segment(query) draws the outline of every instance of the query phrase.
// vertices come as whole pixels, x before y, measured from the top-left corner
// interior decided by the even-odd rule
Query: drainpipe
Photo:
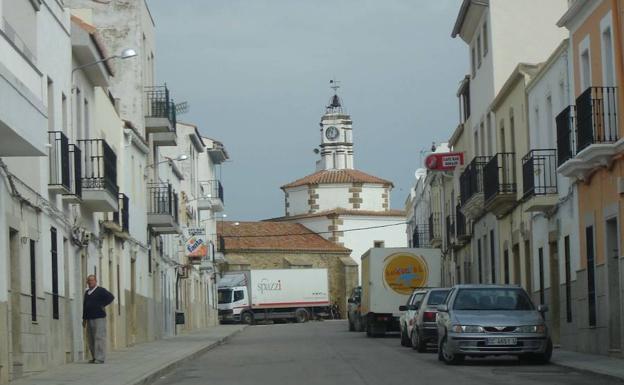
[[[622,32],[620,2],[619,0],[611,0],[612,7],[614,18],[614,26],[612,34],[615,40],[615,46],[618,52],[616,56],[616,63],[618,70],[618,77],[619,82],[622,82],[624,78],[624,49],[622,45],[622,38],[621,36]],[[619,112],[623,111],[622,104],[620,95],[618,95],[618,102]],[[621,94],[622,90],[619,90],[618,94]]]

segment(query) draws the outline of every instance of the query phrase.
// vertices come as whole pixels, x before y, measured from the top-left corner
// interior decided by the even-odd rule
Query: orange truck
[[[361,272],[361,284],[362,288],[360,317],[368,336],[379,336],[391,331],[399,331],[400,306],[405,305],[413,290],[439,287],[441,283],[441,253],[439,249],[412,248],[372,248],[362,255]]]

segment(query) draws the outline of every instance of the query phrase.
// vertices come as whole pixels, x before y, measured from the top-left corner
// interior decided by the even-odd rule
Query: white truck
[[[362,257],[361,281],[362,289],[360,311],[360,324],[363,325],[368,337],[382,335],[389,331],[399,331],[400,306],[406,304],[408,298],[415,289],[435,287],[439,287],[441,283],[441,253],[439,249],[410,248],[371,248]]]
[[[261,320],[292,319],[298,322],[305,322],[321,313],[326,313],[330,302],[328,286],[328,269],[273,269],[226,272],[218,283],[218,308],[219,318],[222,323],[229,322],[239,322],[250,324]]]

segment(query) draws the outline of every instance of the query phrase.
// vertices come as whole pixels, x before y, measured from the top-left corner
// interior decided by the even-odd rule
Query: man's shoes
[[[99,360],[95,360],[95,362],[93,363],[100,364],[104,364],[104,361]]]
[[[92,360],[87,361],[92,364],[97,362],[96,361],[95,359],[90,359]]]

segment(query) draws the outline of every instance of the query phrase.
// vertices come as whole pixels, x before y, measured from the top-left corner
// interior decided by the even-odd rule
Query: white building
[[[290,221],[300,223],[328,239],[352,250],[351,257],[360,264],[361,255],[371,247],[405,247],[407,243],[405,237],[405,211],[390,209],[390,193],[393,187],[392,182],[365,173],[354,168],[353,144],[353,130],[351,117],[344,112],[340,98],[334,94],[320,122],[320,158],[317,162],[316,172],[281,187],[285,195],[285,216],[270,220],[275,221]]]

